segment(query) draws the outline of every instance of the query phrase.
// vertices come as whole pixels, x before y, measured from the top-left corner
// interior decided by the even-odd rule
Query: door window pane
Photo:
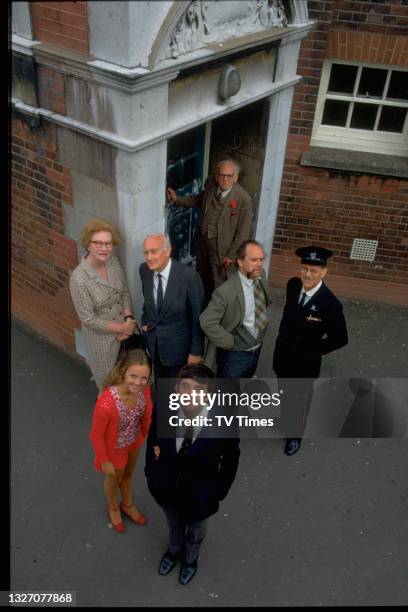
[[[382,131],[402,133],[407,112],[407,108],[393,107],[383,107],[382,109],[380,118],[378,126],[378,130]]]
[[[345,127],[346,124],[349,105],[351,103],[335,100],[326,100],[322,120],[322,124]]]
[[[388,91],[386,98],[394,100],[408,100],[408,73],[400,71],[393,71],[391,75]]]
[[[388,70],[371,68],[363,68],[362,71],[358,89],[358,95],[361,96],[382,98],[383,93]]]
[[[174,161],[178,159],[182,156],[184,149],[184,134],[180,134],[175,136],[168,140],[168,149],[167,153],[168,157],[168,162]]]
[[[359,103],[355,103],[350,124],[350,128],[373,130],[377,114],[378,109],[378,105]]]
[[[342,64],[333,64],[332,66],[328,88],[328,92],[332,93],[347,94],[353,94],[354,86],[358,68],[354,66]]]

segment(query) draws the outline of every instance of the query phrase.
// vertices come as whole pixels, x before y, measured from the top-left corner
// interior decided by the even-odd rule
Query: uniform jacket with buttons
[[[123,270],[117,257],[113,255],[106,261],[108,278],[104,279],[83,259],[73,272],[70,281],[70,287],[71,295],[74,306],[82,325],[81,327],[89,358],[90,365],[95,382],[100,390],[102,390],[102,383],[116,361],[120,346],[120,342],[116,338],[117,332],[106,331],[106,323],[109,319],[122,323],[124,308],[131,308],[131,298]]]
[[[179,515],[181,519],[187,522],[204,520],[218,511],[220,502],[225,498],[235,478],[238,467],[240,453],[238,428],[235,421],[226,431],[216,425],[203,427],[183,458],[178,455],[174,428],[168,428],[169,414],[165,406],[156,404],[146,446],[146,454],[145,473],[149,490],[159,505]],[[226,416],[225,410],[214,405],[209,415],[215,424],[214,414]],[[159,447],[160,452],[157,458],[154,450],[155,445]]]
[[[346,345],[348,341],[347,328],[342,306],[340,302],[329,288],[323,282],[319,289],[309,300],[303,308],[298,305],[302,284],[301,278],[293,277],[287,283],[286,301],[275,347],[273,362],[273,368],[279,378],[318,378],[320,371],[322,356]]]

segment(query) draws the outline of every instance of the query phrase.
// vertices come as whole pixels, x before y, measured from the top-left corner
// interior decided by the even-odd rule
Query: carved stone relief
[[[216,2],[212,0],[193,0],[179,20],[171,35],[166,57],[176,58],[208,44],[221,42],[274,27],[285,27],[288,23],[287,0],[238,0],[227,2]]]

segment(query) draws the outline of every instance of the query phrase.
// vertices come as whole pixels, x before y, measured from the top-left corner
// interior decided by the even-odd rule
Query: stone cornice
[[[37,63],[71,76],[106,86],[130,94],[174,80],[181,71],[205,64],[212,61],[226,59],[235,53],[246,51],[255,51],[266,44],[278,43],[282,45],[297,39],[304,38],[314,26],[314,21],[306,24],[294,25],[283,28],[275,28],[266,31],[245,36],[201,49],[180,58],[161,61],[152,71],[140,67],[136,67],[131,69],[107,62],[47,43],[41,43],[37,41],[29,41],[13,34],[13,50],[20,51],[21,41],[25,41],[23,48],[26,54],[33,54]]]
[[[43,118],[62,127],[81,133],[89,137],[103,142],[118,149],[133,153],[172,137],[187,130],[191,129],[207,121],[211,121],[233,111],[283,90],[294,86],[302,79],[299,75],[288,80],[276,82],[248,100],[244,100],[239,103],[210,112],[204,117],[198,117],[193,121],[187,123],[180,120],[178,124],[169,126],[158,133],[150,132],[148,136],[133,140],[124,138],[115,134],[40,107],[34,107],[26,104],[17,98],[12,98],[12,106],[14,110],[28,116],[32,119],[37,118]]]
[[[174,69],[160,72],[152,71],[142,68],[129,69],[99,60],[95,60],[87,63],[87,65],[93,76],[93,80],[101,84],[130,94],[157,86],[173,80],[177,78],[179,71]]]
[[[30,39],[25,38],[13,33],[12,36],[12,51],[22,54],[30,56],[34,55],[32,48],[40,43],[38,41],[34,41]]]

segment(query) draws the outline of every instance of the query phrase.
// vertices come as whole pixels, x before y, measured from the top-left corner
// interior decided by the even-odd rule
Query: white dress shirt
[[[255,309],[254,284],[254,279],[250,279],[245,276],[240,272],[238,272],[241,282],[243,289],[245,304],[245,315],[243,320],[243,324],[255,339],[256,339],[258,335],[258,331],[255,322]]]
[[[298,302],[299,304],[305,292],[306,296],[304,306],[311,298],[320,288],[322,284],[321,280],[316,286],[309,290],[305,291],[303,287],[302,287],[299,298]]]
[[[232,185],[230,188],[224,191],[222,191],[218,186],[217,195],[221,194],[221,198],[223,199],[227,197],[227,196],[230,192],[232,188]]]
[[[164,269],[160,272],[162,279],[163,299],[164,299],[170,272],[172,260],[171,261],[171,257],[169,261]],[[159,272],[155,271],[153,278],[153,295],[155,304],[157,307],[157,295],[159,280],[158,276]]]
[[[196,415],[192,416],[184,413],[181,407],[177,413],[178,418],[193,418],[197,416],[208,416],[209,411],[208,411],[206,406],[203,406],[202,410]],[[201,432],[202,426],[193,426],[193,433],[192,444]],[[176,437],[176,449],[178,453],[183,443],[184,437]]]

